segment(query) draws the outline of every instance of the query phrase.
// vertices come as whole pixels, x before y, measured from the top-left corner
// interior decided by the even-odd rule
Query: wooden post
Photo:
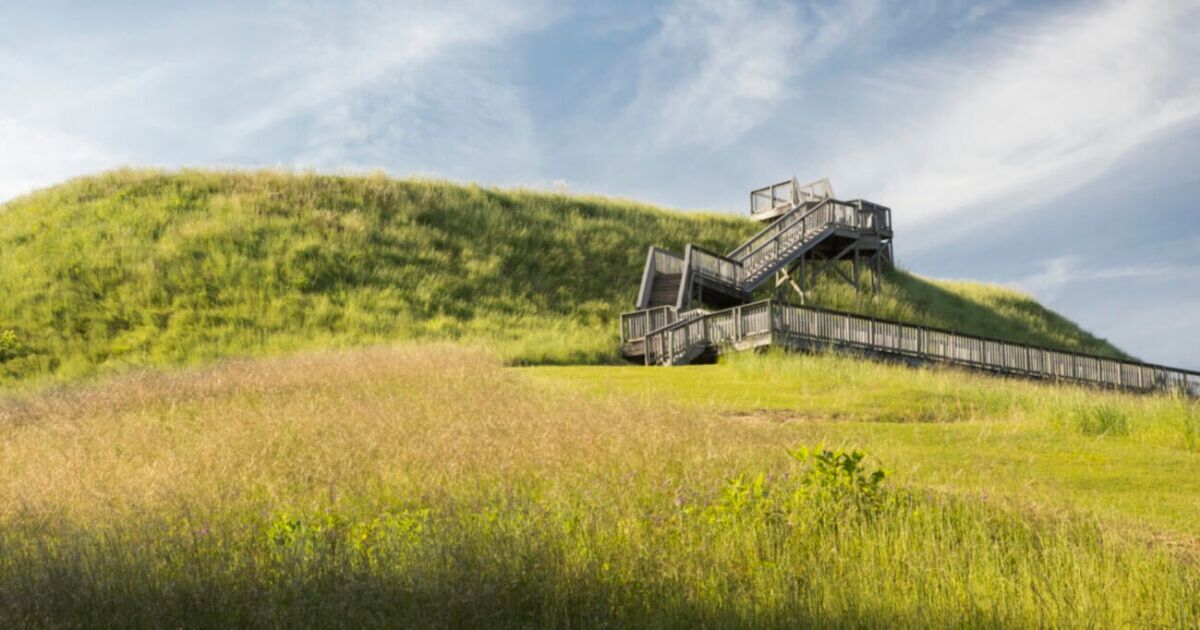
[[[853,267],[854,283],[856,291],[856,296],[861,293],[860,268],[860,249],[856,246],[854,250]]]
[[[807,290],[806,273],[805,257],[801,257],[799,262],[800,276],[801,299],[800,302],[802,305],[806,303],[806,294]]]

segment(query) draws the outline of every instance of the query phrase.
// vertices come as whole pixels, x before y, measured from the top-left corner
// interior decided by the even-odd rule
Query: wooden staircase
[[[682,273],[657,273],[652,280],[648,308],[663,306],[675,306],[678,298],[679,288],[682,281]]]
[[[750,301],[755,290],[774,275],[801,260],[814,255],[835,260],[849,252],[890,263],[892,235],[890,209],[863,200],[843,201],[830,199],[801,201],[780,215],[765,228],[729,253],[723,255],[692,244],[687,246],[682,256],[654,247],[649,250],[637,301],[638,310],[668,305],[688,311],[697,302],[726,307]]]
[[[996,373],[1087,383],[1137,391],[1174,391],[1200,398],[1200,373],[1161,366],[1014,343],[773,300],[753,302],[752,292],[773,276],[801,264],[811,257],[827,264],[853,252],[856,270],[860,253],[892,264],[890,209],[864,200],[842,201],[834,199],[827,180],[799,188],[792,179],[790,192],[786,182],[752,192],[752,216],[764,217],[770,222],[758,233],[725,255],[688,244],[682,256],[652,246],[648,253],[635,311],[621,315],[622,351],[626,358],[650,365],[679,365],[715,358],[719,353],[775,345],[790,349],[840,348],[868,355],[917,362],[949,363]],[[716,306],[718,310],[695,308],[699,304]]]

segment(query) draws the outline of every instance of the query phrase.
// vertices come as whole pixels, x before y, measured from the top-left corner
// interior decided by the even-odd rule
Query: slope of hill
[[[669,212],[628,201],[369,176],[349,177],[267,172],[149,171],[123,170],[71,181],[6,203],[0,215],[0,380],[46,375],[68,378],[135,365],[186,364],[226,356],[257,355],[419,338],[464,339],[487,342],[511,363],[570,363],[615,361],[617,315],[631,304],[648,245],[680,249],[688,241],[725,251],[759,227],[745,219],[707,214]],[[931,281],[899,271],[888,279],[884,296],[858,301],[852,291],[830,282],[815,291],[816,303],[1017,340],[1113,355],[1119,351],[1022,295],[998,287]]]

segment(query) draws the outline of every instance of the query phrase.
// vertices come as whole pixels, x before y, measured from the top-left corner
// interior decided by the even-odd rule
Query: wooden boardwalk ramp
[[[636,340],[646,365],[683,365],[703,356],[775,345],[790,350],[840,350],[871,357],[897,359],[912,363],[941,363],[1009,375],[1082,383],[1135,391],[1173,391],[1192,396],[1200,396],[1200,372],[1035,346],[808,306],[768,300],[710,312],[698,312],[662,325]],[[660,320],[670,319],[662,313]]]

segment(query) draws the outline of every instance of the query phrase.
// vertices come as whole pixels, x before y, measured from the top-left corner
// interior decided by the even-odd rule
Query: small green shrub
[[[0,364],[14,359],[28,356],[29,350],[18,338],[14,330],[5,330],[0,333]]]
[[[1123,436],[1129,434],[1129,421],[1127,411],[1114,405],[1106,404],[1085,407],[1076,411],[1076,425],[1082,434],[1094,436]]]
[[[717,499],[703,509],[707,521],[732,526],[754,521],[765,521],[799,528],[827,527],[850,521],[857,515],[875,514],[884,502],[887,472],[879,468],[871,469],[865,462],[867,455],[863,450],[831,450],[821,447],[814,449],[802,446],[789,452],[793,459],[803,465],[798,475],[789,472],[780,477],[761,474],[751,477],[740,475],[727,481]]]
[[[845,450],[830,450],[823,447],[812,449],[803,446],[788,452],[794,459],[806,466],[801,478],[802,485],[810,495],[829,498],[837,502],[849,502],[861,507],[878,505],[883,495],[883,485],[888,473],[881,468],[870,469],[866,462],[867,453],[861,449]]]

